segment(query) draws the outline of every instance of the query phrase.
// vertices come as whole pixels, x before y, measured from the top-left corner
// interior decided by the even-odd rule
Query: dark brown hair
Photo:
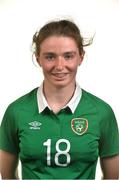
[[[73,38],[76,43],[79,50],[79,54],[81,55],[85,52],[83,47],[86,46],[90,45],[92,42],[93,38],[90,38],[88,42],[85,44],[84,45],[84,41],[83,37],[82,37],[79,29],[75,23],[69,20],[60,20],[58,21],[53,21],[48,23],[42,27],[39,31],[34,34],[33,39],[33,45],[35,45],[35,47],[34,52],[36,56],[38,56],[40,52],[40,46],[43,41],[47,38],[51,36],[60,36],[69,37]]]

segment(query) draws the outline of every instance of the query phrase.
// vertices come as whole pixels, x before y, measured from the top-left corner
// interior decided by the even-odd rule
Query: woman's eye
[[[73,57],[73,55],[72,54],[68,54],[63,57],[66,59],[66,60],[74,58]]]
[[[47,60],[53,60],[54,58],[54,56],[50,55],[49,55],[45,57]]]

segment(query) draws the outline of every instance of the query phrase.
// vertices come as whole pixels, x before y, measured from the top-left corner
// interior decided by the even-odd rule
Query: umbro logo
[[[39,129],[40,129],[40,127],[42,124],[41,123],[37,121],[34,121],[29,123],[30,127],[28,128],[32,129],[36,129],[34,130]]]

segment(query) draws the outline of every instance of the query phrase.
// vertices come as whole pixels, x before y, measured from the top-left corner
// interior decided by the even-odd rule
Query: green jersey
[[[95,173],[98,156],[102,158],[111,156],[119,154],[119,137],[118,128],[114,113],[109,105],[100,99],[82,89],[82,95],[80,100],[74,112],[71,111],[69,107],[66,107],[56,114],[55,114],[47,106],[40,114],[38,110],[37,95],[37,88],[29,93],[10,104],[6,111],[1,125],[0,136],[0,147],[2,150],[10,152],[19,155],[22,165],[22,178],[25,179],[95,179]]]

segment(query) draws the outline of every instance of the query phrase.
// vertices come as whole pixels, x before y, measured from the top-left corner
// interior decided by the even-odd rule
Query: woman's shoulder
[[[93,106],[99,111],[103,113],[108,113],[108,114],[113,112],[111,105],[107,102],[101,98],[85,90],[82,90],[83,94],[82,92],[84,98],[87,102],[87,104],[92,104],[92,106]]]
[[[37,97],[37,89],[39,88],[34,88],[34,89],[20,97],[15,100],[9,104],[7,109],[10,111],[16,110],[15,111],[19,109],[24,109],[22,108],[29,109],[32,105],[33,107],[35,103],[36,105]]]

